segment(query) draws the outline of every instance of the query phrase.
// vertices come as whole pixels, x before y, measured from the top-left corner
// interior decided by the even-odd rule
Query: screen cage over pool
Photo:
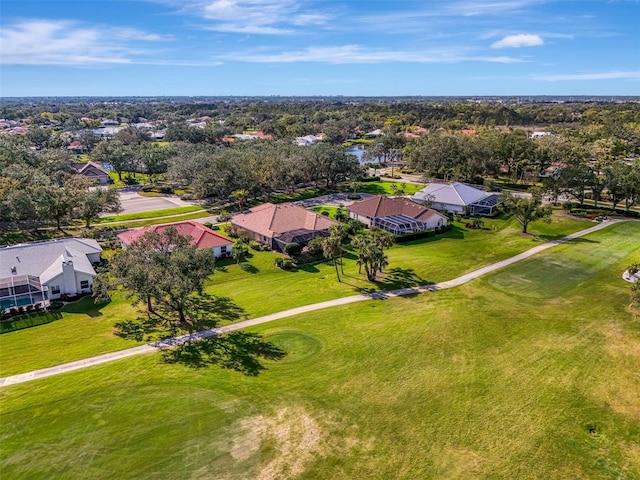
[[[396,235],[420,232],[426,229],[424,223],[406,215],[400,214],[394,214],[388,216],[376,218],[374,222],[375,226],[388,231]]]
[[[11,308],[23,307],[40,304],[44,307],[48,304],[47,292],[47,287],[41,284],[39,277],[28,275],[18,275],[10,277],[0,278],[0,310],[7,310]]]

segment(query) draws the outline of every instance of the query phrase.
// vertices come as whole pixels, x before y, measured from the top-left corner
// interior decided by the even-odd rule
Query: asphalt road
[[[195,205],[198,203],[181,200],[178,196],[173,195],[160,197],[147,197],[139,195],[137,191],[120,191],[118,192],[123,210],[120,214],[125,214],[145,212],[165,209]]]
[[[303,313],[358,302],[372,300],[383,300],[387,298],[410,295],[423,292],[452,288],[461,285],[486,274],[531,257],[540,252],[571,240],[605,228],[621,220],[609,220],[559,239],[539,245],[512,257],[486,266],[448,281],[438,283],[383,292],[377,292],[346,297],[295,308],[197,333],[173,338],[163,341],[97,356],[48,368],[33,371],[0,379],[0,387],[23,383],[72,371],[140,354],[154,352],[190,340],[215,336],[228,332],[235,331]]]

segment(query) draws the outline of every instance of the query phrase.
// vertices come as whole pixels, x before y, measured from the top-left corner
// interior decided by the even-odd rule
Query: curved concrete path
[[[93,357],[48,368],[33,371],[0,379],[0,387],[17,384],[48,377],[145,353],[155,352],[190,340],[215,336],[223,333],[230,332],[300,314],[336,306],[345,305],[362,301],[383,299],[451,288],[461,285],[481,276],[528,258],[542,251],[605,228],[613,224],[625,220],[608,220],[589,228],[532,248],[512,257],[486,266],[448,281],[433,284],[381,292],[376,292],[345,297],[295,308],[247,320],[217,328],[178,337],[159,342],[144,345]]]

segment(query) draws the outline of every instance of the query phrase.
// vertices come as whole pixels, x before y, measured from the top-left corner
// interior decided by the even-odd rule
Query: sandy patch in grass
[[[261,444],[262,437],[266,427],[264,417],[259,416],[242,419],[240,423],[241,434],[233,439],[233,444],[230,453],[233,458],[238,461],[247,461],[258,452]]]
[[[300,407],[281,408],[271,417],[263,419],[265,440],[271,440],[274,444],[275,454],[273,459],[261,467],[255,480],[270,480],[290,478],[300,475],[305,470],[305,464],[321,451],[320,443],[322,436],[320,427],[316,420]]]

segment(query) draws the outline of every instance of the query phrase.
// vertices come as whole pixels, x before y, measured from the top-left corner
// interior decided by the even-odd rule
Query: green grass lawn
[[[409,183],[405,183],[400,181],[384,180],[373,182],[359,182],[357,190],[360,193],[366,193],[378,195],[393,195],[392,185],[394,185],[399,189],[404,189],[404,195],[412,195],[423,188],[425,185]]]
[[[171,208],[142,212],[118,215],[112,215],[101,217],[93,221],[94,224],[106,223],[124,221],[142,219],[147,219],[166,216],[190,213],[204,210],[203,206],[194,205],[188,206]]]
[[[277,253],[250,251],[249,264],[252,268],[247,271],[230,260],[223,261],[207,284],[207,293],[231,298],[251,318],[304,305],[374,290],[385,290],[448,280],[490,263],[509,257],[547,240],[589,227],[593,223],[564,216],[556,216],[551,224],[535,222],[530,229],[538,236],[520,234],[515,220],[489,219],[484,230],[468,230],[459,224],[451,231],[443,235],[392,247],[388,253],[390,264],[386,271],[386,277],[376,284],[368,283],[355,265],[355,252],[348,252],[344,260],[345,275],[341,284],[337,281],[334,267],[326,262],[304,265],[293,271],[284,271],[274,266]],[[113,336],[113,323],[137,312],[118,297],[114,303],[101,307],[99,321],[87,321],[87,315],[72,315],[63,311],[63,320],[34,328],[0,335],[0,376],[19,373],[93,355],[126,348],[129,344]],[[15,354],[24,349],[30,350],[32,342],[48,342],[50,348],[27,358]],[[67,349],[69,341],[78,329],[79,344]],[[62,336],[57,333],[62,327],[66,333]]]
[[[157,354],[138,357],[0,390],[2,457],[0,461],[3,476],[16,479],[61,478],[175,478],[478,479],[613,479],[640,478],[640,325],[627,310],[629,285],[619,278],[626,265],[640,257],[640,224],[628,222],[600,231],[454,289],[401,298],[355,304],[281,320],[252,329],[290,352],[283,361],[268,363],[268,370],[254,378],[215,368],[198,370],[160,363]]]
[[[115,295],[113,301],[108,306],[97,306],[89,296],[77,302],[66,306],[61,311],[55,312],[56,319],[49,323],[0,335],[0,357],[2,361],[0,368],[0,376],[6,376],[40,368],[48,367],[100,354],[135,346],[135,342],[122,339],[114,335],[114,323],[130,318],[137,318],[138,311],[121,295]]]

